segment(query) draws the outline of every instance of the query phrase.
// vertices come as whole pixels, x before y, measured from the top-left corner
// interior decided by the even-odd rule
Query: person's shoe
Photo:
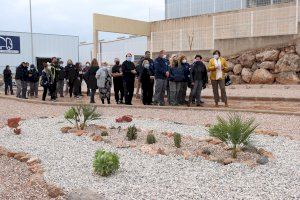
[[[225,107],[229,107],[228,103],[226,101],[225,106]]]
[[[124,104],[122,100],[121,101],[120,99],[119,104]]]
[[[218,103],[215,103],[215,107],[219,107]]]
[[[187,107],[190,107],[191,106],[191,102],[189,100],[187,103]]]
[[[200,104],[195,105],[198,107],[203,107],[203,105],[199,103]]]
[[[200,100],[200,104],[204,104],[204,101]]]
[[[101,99],[102,104],[105,104],[104,99]]]
[[[110,99],[108,97],[107,101],[109,105],[110,103]]]
[[[64,95],[60,95],[61,98],[64,98]]]
[[[8,95],[7,91],[6,93],[5,91],[5,95]]]
[[[165,106],[165,104],[163,103],[159,103],[159,106]]]

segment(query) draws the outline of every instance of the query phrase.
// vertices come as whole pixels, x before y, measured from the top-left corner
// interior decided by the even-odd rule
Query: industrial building
[[[16,66],[20,65],[20,63],[25,61],[36,65],[40,68],[43,62],[49,62],[52,57],[56,57],[60,59],[65,62],[69,59],[73,59],[73,62],[78,62],[79,58],[79,36],[60,35],[46,34],[32,33],[32,39],[33,49],[31,43],[31,34],[24,32],[16,32],[0,31],[0,68],[1,73],[4,66],[8,65],[12,66],[13,71]]]

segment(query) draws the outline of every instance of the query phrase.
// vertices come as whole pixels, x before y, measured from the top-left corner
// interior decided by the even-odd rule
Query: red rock
[[[71,131],[72,127],[63,127],[60,129],[62,133],[68,133],[70,129]]]
[[[81,136],[87,133],[85,132],[87,131],[81,130],[77,130],[74,134],[77,136]]]
[[[103,139],[100,135],[96,135],[92,137],[94,138],[91,140],[98,142],[99,141],[103,141]]]
[[[195,150],[193,153],[193,155],[197,157],[202,156],[203,156],[202,150]]]
[[[26,162],[29,166],[30,165],[41,163],[41,160],[38,158],[33,158],[35,157],[31,158]]]
[[[54,185],[48,185],[47,187],[48,195],[52,198],[56,198],[60,196],[63,196],[64,194],[64,193],[61,188],[58,187]]]
[[[23,157],[19,160],[22,162],[26,162],[31,158],[29,157],[31,156],[27,155]]]
[[[125,115],[116,119],[116,122],[119,123],[127,122],[127,123],[132,121],[133,119],[132,120],[132,116],[129,115]]]
[[[157,154],[164,155],[166,155],[165,150],[162,148],[158,148],[157,150]]]
[[[232,163],[236,160],[232,158],[226,158],[225,160],[224,158],[223,164],[226,165],[227,165]]]
[[[170,132],[168,132],[167,135],[168,138],[170,138],[174,136],[174,133]]]
[[[100,130],[107,130],[107,127],[103,125],[95,125],[96,128]]]
[[[27,154],[23,152],[19,152],[21,153],[16,153],[14,157],[14,159],[21,161],[21,158],[25,157]]]
[[[21,122],[21,118],[19,117],[15,117],[17,118],[11,118],[7,120],[7,123],[8,127],[13,128],[17,128],[19,125],[20,120]]]
[[[7,156],[12,158],[17,154],[15,152],[7,152]],[[0,152],[0,154],[1,154],[1,153]]]
[[[185,160],[187,160],[191,157],[191,153],[188,151],[183,151],[183,156]]]
[[[132,148],[136,148],[137,146],[137,144],[130,144],[131,149]]]
[[[28,170],[33,173],[43,173],[44,171],[42,167],[39,163],[35,163],[37,164],[30,165],[28,166]]]
[[[258,153],[263,156],[265,156],[271,159],[275,159],[275,158],[272,153],[265,150],[261,148],[259,150],[258,148]]]
[[[21,133],[21,129],[20,128],[15,128],[13,131],[16,135],[20,135]]]
[[[176,149],[175,154],[178,156],[182,156],[183,155],[183,151],[180,149]]]
[[[151,153],[149,152],[153,149],[149,146],[147,145],[142,145],[140,149],[143,153]]]
[[[8,155],[9,152],[4,148],[2,147],[0,147],[0,155]]]

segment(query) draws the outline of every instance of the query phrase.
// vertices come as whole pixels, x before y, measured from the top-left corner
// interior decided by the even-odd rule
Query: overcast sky
[[[156,20],[161,19],[164,15],[164,0],[32,0],[33,28],[33,32],[57,34],[74,35],[80,36],[80,41],[92,42],[92,13],[97,13],[148,21],[149,19],[149,7],[150,9],[150,20]],[[15,31],[28,32],[30,31],[29,22],[29,0],[0,0],[1,13],[0,22],[0,31]],[[117,35],[109,34],[102,34],[101,37],[107,39],[111,39]]]

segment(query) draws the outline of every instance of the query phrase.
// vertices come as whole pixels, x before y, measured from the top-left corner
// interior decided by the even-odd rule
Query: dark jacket
[[[22,73],[23,65],[19,65],[16,69],[15,80],[21,80]]]
[[[123,81],[128,82],[134,82],[135,78],[135,74],[132,73],[131,70],[135,70],[135,66],[133,62],[125,61],[124,61],[122,65],[123,79]]]
[[[202,80],[203,84],[203,85],[207,83],[208,83],[208,78],[207,71],[206,67],[203,62],[199,61],[197,62],[195,62],[191,67],[190,74],[191,82],[200,81]]]
[[[73,83],[78,77],[78,73],[79,74],[77,70],[76,69],[75,65],[67,65],[65,68],[65,77],[68,81]]]
[[[143,84],[150,84],[151,82],[150,76],[152,76],[152,72],[151,71],[149,67],[149,69],[142,67],[140,76],[140,80],[143,86]]]
[[[4,82],[11,82],[12,80],[12,73],[10,69],[5,69],[3,72],[4,78]]]
[[[39,74],[36,68],[30,68],[29,73],[28,71],[29,76],[28,77],[28,81],[31,82],[35,83],[39,81]]]
[[[178,66],[174,66],[176,67],[172,67],[170,68],[170,72],[169,81],[179,82],[183,82],[185,79],[184,73],[184,69],[181,65],[180,67]]]
[[[88,88],[95,90],[98,88],[97,85],[97,80],[95,76],[96,76],[96,72],[98,71],[99,67],[100,66],[92,66],[84,75],[87,81]]]
[[[185,79],[184,77],[184,82],[188,82],[189,84],[190,80],[190,65],[187,63],[182,63],[181,67],[182,66],[183,67],[184,75]]]
[[[26,81],[27,82],[29,78],[29,74],[28,67],[22,67],[21,71],[21,75],[20,80],[22,81]]]
[[[166,79],[167,77],[166,78],[166,73],[168,70],[168,65],[165,59],[164,59],[160,57],[159,57],[155,60],[154,64],[155,74],[155,78],[158,79]]]
[[[63,80],[64,80],[66,76],[65,72],[65,68],[64,68],[61,66],[59,66],[59,70],[60,69],[58,73],[58,80],[62,81]]]
[[[148,60],[149,64],[150,64],[149,69],[148,69],[151,76],[154,76],[155,73],[154,62],[151,58],[143,58],[140,62],[138,66],[137,67],[137,75],[140,79],[141,76],[140,76],[144,68],[142,67],[142,63],[146,60]]]
[[[122,66],[120,65],[114,65],[112,68],[112,73],[121,73],[121,70]],[[117,77],[113,77],[113,80],[114,84],[124,84],[122,83],[123,81],[123,77],[121,76]]]
[[[52,84],[52,80],[50,72],[48,75],[45,71],[45,70],[42,71],[41,80],[41,86],[46,87],[50,86]]]

